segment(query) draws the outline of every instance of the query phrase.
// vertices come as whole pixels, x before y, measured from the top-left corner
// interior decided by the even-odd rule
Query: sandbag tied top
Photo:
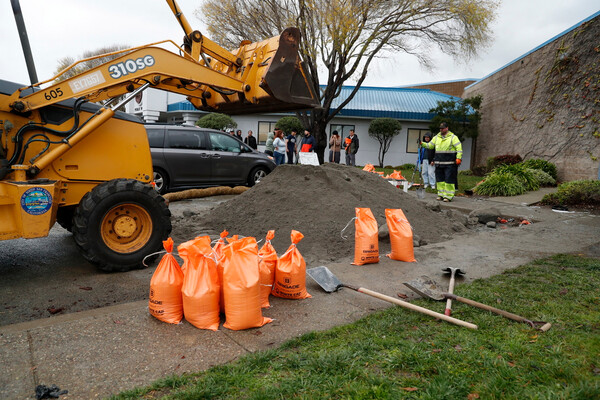
[[[162,258],[151,279],[150,285],[149,306],[149,311],[152,316],[164,322],[175,324],[180,323],[183,317],[183,309],[181,289],[184,277],[183,273],[178,263],[172,254],[173,246],[173,241],[170,236],[167,240],[163,241],[163,246],[167,252]]]
[[[291,235],[291,239],[292,243],[284,255],[281,256],[277,265],[273,287],[271,292],[274,296],[291,299],[303,299],[312,297],[306,290],[306,263],[299,250],[297,249],[296,244],[301,241],[304,235],[298,231],[292,230]]]
[[[266,241],[259,251],[258,255],[259,259],[260,285],[261,308],[266,308],[271,307],[268,298],[271,292],[275,277],[275,273],[278,262],[278,256],[271,242],[274,237],[275,230],[269,230],[266,237]]]
[[[220,234],[220,238],[214,246],[213,249],[214,253],[215,252],[217,259],[221,256],[222,250],[222,248],[226,245],[225,243],[225,239],[229,233],[227,230],[223,230]]]
[[[258,255],[258,246],[255,238],[247,237],[232,242],[224,248],[221,260],[223,264],[223,290],[226,320],[224,327],[234,330],[241,330],[261,326],[273,320],[262,316],[260,297]]]
[[[182,288],[183,307],[185,319],[197,328],[217,331],[220,323],[219,307],[220,285],[215,258],[209,236],[202,236],[178,246],[179,255],[186,260],[188,266],[186,271]]]
[[[413,238],[413,234],[411,226],[404,213],[401,209],[385,209],[385,214],[391,242],[391,253],[386,255],[388,257],[394,260],[409,262],[416,262],[414,255]]]
[[[163,247],[169,255],[170,254],[171,254],[173,250],[174,244],[173,239],[170,237],[168,237],[167,240],[163,241]]]
[[[378,224],[370,208],[355,208],[356,217],[355,222],[355,253],[353,265],[362,265],[372,263],[379,263],[378,232]]]

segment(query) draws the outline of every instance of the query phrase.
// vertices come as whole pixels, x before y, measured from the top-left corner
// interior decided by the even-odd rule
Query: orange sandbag
[[[222,288],[223,275],[223,271],[222,264],[220,260],[222,256],[223,249],[226,245],[226,238],[229,232],[225,230],[220,233],[220,238],[214,246],[213,248],[213,252],[217,261],[217,269],[219,280],[221,286],[220,299],[220,309],[221,313],[224,313],[224,300]]]
[[[394,172],[389,176],[391,179],[400,180],[407,180],[402,176],[401,171],[394,170]]]
[[[363,171],[371,172],[375,171],[375,168],[373,164],[371,164],[367,163],[363,168]]]
[[[188,262],[182,288],[183,307],[185,319],[197,328],[217,331],[220,323],[219,307],[220,285],[210,237],[204,236],[184,243],[177,247],[180,257],[186,258]]]
[[[258,257],[258,246],[255,238],[247,237],[230,243],[223,250],[223,286],[226,320],[224,327],[234,330],[241,330],[261,326],[273,320],[262,316],[260,296]]]
[[[391,253],[385,255],[394,260],[409,262],[417,262],[414,257],[413,234],[411,226],[405,215],[401,209],[386,209],[385,212],[391,243]]]
[[[275,279],[272,290],[272,294],[278,297],[290,299],[303,299],[312,297],[306,290],[306,264],[304,259],[296,246],[298,242],[302,240],[303,234],[298,231],[291,230],[291,239],[292,243],[286,252],[280,257],[275,274]]]
[[[221,232],[220,237],[220,238],[215,245],[214,244],[213,250],[217,259],[221,257],[222,252],[222,248],[226,245],[225,240],[229,232],[225,230]]]
[[[271,292],[275,276],[275,271],[277,267],[278,259],[276,251],[270,241],[274,238],[274,230],[269,230],[267,234],[265,243],[258,252],[259,260],[260,286],[260,290],[261,308],[267,308],[271,306],[268,299]]]
[[[370,209],[368,208],[355,208],[356,217],[355,224],[355,253],[353,265],[362,265],[372,263],[379,263],[378,233],[378,227],[377,222]]]
[[[150,285],[149,308],[150,314],[161,321],[174,324],[180,323],[183,317],[183,309],[181,289],[184,277],[183,273],[175,258],[172,254],[173,246],[173,241],[170,237],[165,241],[163,241],[163,245],[167,253],[162,258],[151,279]]]

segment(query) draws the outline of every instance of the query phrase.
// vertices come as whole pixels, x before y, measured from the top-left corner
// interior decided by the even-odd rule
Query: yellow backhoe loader
[[[139,267],[145,256],[158,250],[171,231],[170,213],[164,200],[151,186],[153,173],[148,141],[144,127],[137,118],[116,110],[148,87],[184,94],[199,109],[231,114],[308,109],[318,106],[317,96],[298,54],[300,35],[296,28],[288,28],[278,36],[256,43],[243,42],[237,50],[227,51],[191,28],[175,0],[166,0],[185,33],[183,46],[179,46],[169,40],[111,53],[113,60],[66,79],[60,78],[89,59],[79,61],[49,80],[38,83],[25,36],[21,38],[32,84],[27,86],[0,80],[0,240],[45,237],[56,221],[71,232],[85,259],[107,271],[125,271]],[[11,0],[17,25],[23,24],[18,0]],[[18,30],[24,33],[24,23]]]

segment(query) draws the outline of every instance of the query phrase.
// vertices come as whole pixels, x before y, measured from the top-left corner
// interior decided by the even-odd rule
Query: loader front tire
[[[163,240],[167,238],[171,231],[170,212],[164,200],[152,186],[132,179],[115,179],[97,186],[83,197],[75,213],[73,220],[73,235],[77,245],[86,259],[101,269],[108,272],[118,271],[122,272],[140,268],[144,257],[161,249]]]

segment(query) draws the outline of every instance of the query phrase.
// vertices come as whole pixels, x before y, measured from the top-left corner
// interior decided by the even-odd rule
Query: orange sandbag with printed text
[[[223,248],[223,255],[221,259],[223,264],[223,286],[226,320],[224,327],[234,330],[240,330],[262,326],[273,320],[262,316],[260,296],[258,257],[258,246],[255,238],[247,237],[233,242]]]
[[[355,208],[356,217],[355,222],[355,253],[353,265],[362,265],[372,263],[379,263],[378,233],[378,227],[377,222],[370,209],[371,208]]]
[[[186,320],[199,329],[218,330],[220,322],[219,307],[220,285],[216,262],[211,244],[210,237],[204,236],[184,243],[177,247],[180,257],[188,261],[182,288],[183,308]]]
[[[409,262],[417,262],[414,257],[413,234],[411,226],[401,209],[386,209],[385,212],[386,218],[391,244],[391,253],[386,255],[388,257],[394,260]]]
[[[306,262],[297,248],[297,243],[301,241],[304,236],[299,231],[291,230],[291,239],[292,243],[286,252],[280,258],[278,262],[275,274],[275,280],[273,284],[272,293],[275,296],[290,299],[304,299],[313,297],[306,291]]]
[[[278,259],[277,253],[272,244],[271,241],[274,237],[275,230],[269,230],[267,234],[265,243],[258,252],[259,260],[260,286],[260,290],[261,308],[267,308],[271,306],[268,299],[271,292],[275,276],[275,271],[277,267]]]
[[[180,323],[183,317],[183,307],[181,290],[184,278],[183,273],[175,258],[172,254],[173,246],[173,241],[170,237],[165,241],[163,241],[163,246],[167,252],[162,258],[151,279],[150,285],[149,308],[150,314],[161,321],[174,324]]]

